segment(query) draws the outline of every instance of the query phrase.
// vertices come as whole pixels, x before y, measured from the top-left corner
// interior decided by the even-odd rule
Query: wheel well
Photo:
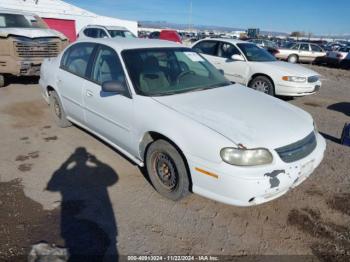
[[[248,84],[249,87],[250,85],[255,78],[259,76],[263,76],[268,78],[271,82],[273,86],[274,90],[275,89],[275,85],[274,82],[271,77],[265,74],[261,73],[257,73],[253,75],[250,80]]]
[[[53,87],[49,86],[47,88],[47,94],[49,95],[51,91],[55,91],[55,89]]]
[[[144,161],[147,150],[151,143],[155,142],[157,140],[161,139],[165,140],[170,143],[178,149],[178,151],[182,153],[183,154],[181,150],[172,140],[165,136],[157,132],[151,131],[149,131],[144,135],[139,147],[140,153],[140,155]]]
[[[174,142],[169,138],[160,133],[153,131],[149,131],[144,135],[139,147],[140,153],[140,155],[146,166],[145,160],[146,158],[146,154],[149,147],[152,143],[160,139],[162,139],[168,142],[175,147],[182,157],[185,163],[185,164],[189,178],[190,184],[190,191],[192,191],[192,180],[190,171],[188,163],[186,158],[184,154],[177,144]]]

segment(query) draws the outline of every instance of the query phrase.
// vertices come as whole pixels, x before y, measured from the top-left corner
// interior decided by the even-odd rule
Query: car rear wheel
[[[296,55],[290,55],[288,58],[288,62],[293,63],[297,63],[298,61],[298,56]]]
[[[183,158],[176,148],[170,143],[161,139],[152,143],[149,147],[146,154],[146,166],[149,177],[152,184],[158,193],[165,197],[175,201],[179,200],[189,194],[189,178],[185,162]]]
[[[4,75],[0,75],[0,88],[5,86],[5,76]]]
[[[68,127],[72,125],[72,123],[66,119],[66,115],[64,111],[60,100],[58,95],[55,91],[51,91],[49,96],[50,100],[50,105],[51,111],[55,121],[58,126],[63,128]]]
[[[250,82],[249,87],[257,91],[265,93],[269,95],[274,96],[274,86],[272,82],[268,77],[262,76],[257,76]]]

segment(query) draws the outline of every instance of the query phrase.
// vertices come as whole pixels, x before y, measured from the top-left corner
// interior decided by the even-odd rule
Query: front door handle
[[[93,92],[89,90],[86,91],[86,96],[89,97],[93,97]]]

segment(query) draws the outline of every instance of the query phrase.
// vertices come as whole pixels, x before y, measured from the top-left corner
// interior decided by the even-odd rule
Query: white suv
[[[126,28],[125,27],[115,26],[109,26],[93,25],[89,25],[85,27],[79,32],[78,37],[79,39],[84,38],[114,38],[118,37],[127,38],[135,38],[136,36]]]

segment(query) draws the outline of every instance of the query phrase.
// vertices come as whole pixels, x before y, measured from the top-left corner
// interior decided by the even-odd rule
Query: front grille
[[[57,57],[60,52],[60,42],[56,41],[47,42],[37,41],[33,41],[31,42],[16,42],[14,43],[15,47],[15,50],[18,57],[40,57],[44,58],[49,57]]]
[[[289,145],[276,149],[276,150],[280,157],[284,162],[289,163],[297,161],[307,156],[313,152],[316,147],[317,143],[315,133],[313,132],[303,139],[299,141]]]
[[[319,76],[310,76],[312,77],[308,77],[308,82],[310,83],[314,83],[318,81],[319,81]]]

